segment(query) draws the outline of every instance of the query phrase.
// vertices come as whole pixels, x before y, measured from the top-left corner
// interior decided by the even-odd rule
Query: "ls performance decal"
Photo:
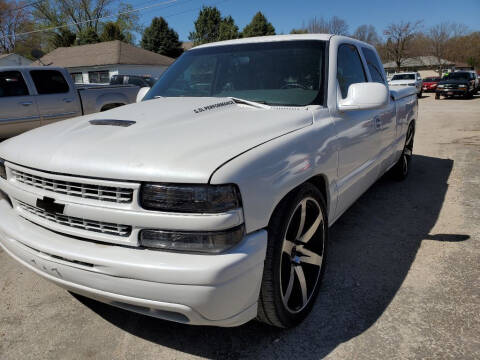
[[[233,101],[225,101],[227,102],[222,102],[195,109],[194,108],[194,113],[200,113],[206,111],[215,109],[226,106],[235,104],[235,102]]]

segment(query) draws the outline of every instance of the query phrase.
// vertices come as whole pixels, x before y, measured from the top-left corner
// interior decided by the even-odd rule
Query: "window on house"
[[[108,83],[110,82],[109,71],[107,70],[105,71],[92,71],[88,72],[89,78],[89,83]]]
[[[30,95],[29,94],[27,86],[20,72],[16,71],[6,71],[4,72],[0,72],[0,97],[26,96]]]
[[[70,74],[75,84],[76,83],[82,84],[83,82],[83,74],[81,73],[72,73]]]
[[[47,94],[68,93],[69,91],[69,86],[67,82],[63,76],[59,71],[53,70],[35,70],[29,71],[39,95]]]

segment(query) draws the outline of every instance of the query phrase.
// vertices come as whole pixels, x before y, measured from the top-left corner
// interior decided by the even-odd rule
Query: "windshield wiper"
[[[268,109],[271,107],[264,101],[252,101],[235,97],[228,97],[231,99],[236,103],[239,104],[243,104],[248,105],[259,108]]]

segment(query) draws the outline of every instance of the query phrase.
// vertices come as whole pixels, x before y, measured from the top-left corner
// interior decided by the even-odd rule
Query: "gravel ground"
[[[416,133],[412,172],[406,181],[399,183],[386,178],[380,180],[332,227],[329,261],[324,284],[311,316],[297,328],[288,331],[273,329],[255,322],[231,329],[186,326],[137,315],[83,298],[73,296],[20,266],[0,250],[0,359],[181,359],[204,358],[233,359],[243,358],[308,359],[388,359],[480,359],[480,351],[480,97],[470,100],[434,100],[430,93],[420,99],[420,115]]]

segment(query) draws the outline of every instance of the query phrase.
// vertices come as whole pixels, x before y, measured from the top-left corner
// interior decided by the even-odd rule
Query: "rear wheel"
[[[411,123],[408,128],[407,132],[405,145],[400,158],[396,164],[392,169],[392,173],[394,177],[398,180],[404,180],[408,176],[411,160],[413,150],[414,136],[415,129],[413,124]]]
[[[320,191],[311,184],[307,183],[295,192],[287,196],[279,205],[272,216],[268,229],[268,245],[261,290],[258,305],[258,320],[277,327],[289,328],[301,322],[310,312],[318,293],[325,266],[326,245],[328,233],[328,224],[324,199]]]
[[[423,91],[419,91],[421,92],[417,94],[417,96],[418,98],[422,98]]]

